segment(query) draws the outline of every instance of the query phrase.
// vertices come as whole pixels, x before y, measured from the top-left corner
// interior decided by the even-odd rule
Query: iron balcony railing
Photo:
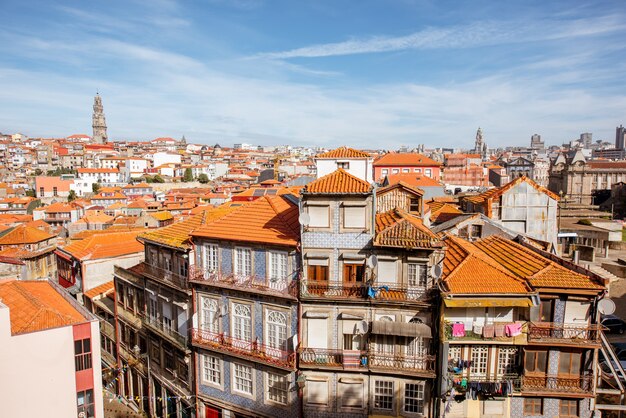
[[[163,322],[154,317],[146,316],[143,320],[146,325],[151,328],[174,341],[183,347],[187,347],[187,336],[181,334]]]
[[[242,357],[282,368],[293,369],[295,366],[296,353],[292,350],[288,350],[260,343],[256,341],[251,341],[239,339],[226,335],[205,330],[193,328],[192,333],[193,342],[205,348],[209,348],[216,351],[224,352],[238,355]]]
[[[414,355],[396,354],[382,353],[374,351],[370,351],[368,354],[368,363],[371,369],[376,368],[394,370],[434,372],[436,359],[435,356],[427,355]]]
[[[319,298],[317,297],[344,299],[362,299],[405,302],[416,301],[420,301],[426,299],[431,295],[433,288],[429,287],[412,286],[405,284],[383,283],[375,283],[371,285],[361,284],[340,283],[325,281],[302,281],[301,290],[301,297]]]
[[[143,262],[132,268],[133,272],[141,274],[161,282],[171,284],[182,290],[186,290],[188,287],[188,279],[186,276],[155,266],[149,264],[145,262]]]
[[[301,366],[350,368],[361,369],[367,369],[367,351],[334,349],[314,348],[305,348],[300,351],[299,357]]]
[[[575,376],[571,377],[551,376],[530,376],[526,375],[521,377],[521,391],[538,392],[556,392],[579,393],[589,393],[593,391],[593,376]]]
[[[597,325],[574,324],[570,324],[547,322],[529,322],[528,337],[529,342],[556,343],[570,342],[575,343],[599,343],[601,336],[601,327]]]
[[[247,291],[255,293],[264,293],[282,297],[297,298],[297,281],[289,277],[274,279],[253,275],[245,275],[225,274],[209,272],[198,266],[193,266],[190,270],[190,280],[197,282],[221,287]]]

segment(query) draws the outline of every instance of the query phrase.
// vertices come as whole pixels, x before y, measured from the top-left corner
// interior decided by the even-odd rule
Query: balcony
[[[147,316],[143,321],[146,326],[160,335],[168,339],[172,342],[180,346],[184,349],[188,348],[187,347],[187,336],[181,334],[164,323],[156,318]]]
[[[139,274],[143,276],[176,288],[180,290],[187,291],[188,289],[188,281],[187,277],[165,269],[143,262],[128,269],[128,270],[135,274]]]
[[[384,283],[376,283],[370,286],[362,284],[352,285],[354,284],[322,281],[303,282],[301,286],[301,297],[306,298],[325,298],[355,300],[364,300],[405,303],[408,302],[425,302],[432,294],[432,288],[417,287],[404,284]]]
[[[279,297],[297,300],[297,280],[286,278],[275,280],[257,276],[240,276],[232,274],[226,275],[215,273],[211,273],[195,266],[191,268],[190,280],[199,283],[233,290],[246,291],[257,294],[259,293]]]
[[[192,329],[192,335],[193,343],[199,347],[232,355],[241,358],[259,362],[283,369],[288,370],[295,370],[295,352],[290,350],[284,350],[259,343],[255,341],[248,341],[235,338],[219,333],[214,333],[206,330]]]
[[[574,344],[578,345],[591,344],[600,344],[601,332],[601,327],[597,325],[571,324],[544,322],[535,323],[531,322],[528,328],[528,343],[556,344]]]
[[[100,328],[101,334],[105,335],[105,336],[114,341],[118,340],[117,339],[116,337],[114,325],[113,325],[108,322],[104,320],[102,320],[98,323],[100,323]]]
[[[462,335],[460,335],[454,331],[453,326],[454,324],[446,321],[443,326],[444,341],[465,342],[491,342],[503,344],[513,344],[517,345],[526,344],[527,339],[528,325],[527,323],[522,323],[521,334],[514,336],[506,336],[506,325],[512,324],[512,322],[505,322],[490,324],[494,327],[493,336],[486,335],[484,331],[484,326],[481,327],[482,332],[475,332],[477,329],[464,329]]]
[[[559,376],[522,376],[520,388],[522,392],[547,393],[545,392],[578,395],[591,395],[593,391],[593,376],[587,376],[561,377]]]
[[[136,329],[142,329],[142,322],[143,314],[137,312],[133,312],[125,309],[122,305],[118,303],[117,308],[117,313],[120,318],[127,324],[132,326]]]
[[[382,353],[374,351],[369,351],[368,358],[369,369],[373,371],[396,371],[402,373],[406,373],[417,374],[426,377],[435,377],[435,364],[436,360],[435,356],[426,355],[416,356],[397,354]]]
[[[301,367],[326,368],[337,368],[347,370],[367,370],[367,354],[365,351],[351,350],[325,349],[321,348],[306,348],[301,350],[299,355]]]

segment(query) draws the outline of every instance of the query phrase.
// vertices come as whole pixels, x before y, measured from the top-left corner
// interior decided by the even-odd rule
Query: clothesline
[[[522,322],[512,322],[510,323],[487,324],[485,325],[473,324],[467,331],[471,331],[473,334],[480,335],[484,338],[505,337],[514,337],[522,334]],[[466,336],[466,325],[464,322],[454,322],[452,325],[452,337],[460,338]]]

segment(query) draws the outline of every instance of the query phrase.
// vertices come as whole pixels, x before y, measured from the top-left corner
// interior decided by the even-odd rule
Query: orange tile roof
[[[539,185],[531,179],[525,176],[521,176],[501,187],[491,189],[478,195],[468,197],[465,199],[477,204],[485,203],[490,200],[492,201],[498,198],[507,191],[517,185],[523,182],[526,182],[537,190],[546,194],[550,197],[558,201],[560,199],[558,195]]]
[[[44,211],[47,213],[51,213],[70,212],[76,209],[76,207],[73,203],[57,202],[44,207]]]
[[[354,158],[360,158],[358,159],[367,158],[372,158],[368,153],[343,146],[332,150],[315,156],[315,159],[323,159]]]
[[[376,197],[380,196],[394,189],[399,188],[403,188],[411,193],[416,195],[423,196],[424,195],[424,191],[416,187],[410,185],[402,181],[394,184],[390,184],[384,187],[378,188],[376,191]]]
[[[385,154],[375,161],[374,160],[373,166],[414,166],[418,167],[427,166],[441,166],[441,163],[421,154],[415,153],[400,153],[390,152]]]
[[[112,280],[110,281],[102,284],[85,292],[84,296],[90,299],[92,299],[97,296],[101,295],[105,295],[114,290],[114,281]]]
[[[195,230],[191,235],[208,238],[292,246],[296,246],[300,238],[300,226],[298,221],[299,211],[298,206],[281,196],[264,196],[256,200],[236,208],[233,211]]]
[[[143,229],[120,232],[113,232],[94,234],[83,239],[74,241],[60,250],[67,253],[80,260],[90,260],[97,259],[112,258],[124,255],[143,252],[143,244],[137,240],[137,236],[146,230]]]
[[[459,294],[527,294],[533,292],[525,280],[512,274],[469,242],[457,237],[447,236],[445,240],[446,252],[443,265],[443,272],[442,279],[444,288],[447,292]]]
[[[541,256],[533,251],[514,242],[497,236],[491,236],[475,243],[478,248],[516,276],[526,278],[533,287],[540,288],[573,289],[602,290],[604,286],[589,277],[566,268],[553,261]]]
[[[233,211],[235,208],[227,206],[219,207],[202,211],[182,221],[151,231],[149,231],[139,236],[139,239],[151,241],[173,247],[184,249],[190,248],[192,244],[190,239],[192,232],[204,225],[213,221]]]
[[[442,223],[454,218],[464,213],[454,205],[445,202],[433,201],[432,200],[426,203],[430,209],[430,218],[431,222],[438,223]]]
[[[159,212],[151,213],[150,216],[159,221],[164,221],[168,220],[173,219],[173,215],[168,211],[161,211]]]
[[[5,245],[12,245],[31,244],[36,243],[54,238],[55,236],[39,229],[21,224],[17,226],[12,230],[0,237],[0,246]]]
[[[404,248],[431,248],[443,246],[436,235],[425,226],[420,218],[396,208],[387,212],[376,214],[376,235],[374,239],[374,245],[378,246]]]
[[[387,176],[387,182],[391,185],[396,184],[402,182],[411,186],[419,188],[426,187],[432,187],[437,186],[441,187],[441,184],[437,181],[429,177],[418,174],[410,173],[401,173],[397,174],[391,174]]]
[[[311,194],[365,194],[370,193],[372,186],[367,182],[339,168],[339,169],[308,184],[303,188],[303,192]]]
[[[16,335],[88,322],[86,318],[75,308],[47,281],[5,281],[0,283],[0,299],[10,310],[11,334]]]
[[[88,223],[109,223],[113,221],[115,217],[102,213],[96,213],[92,214],[89,214],[85,216],[81,219]]]

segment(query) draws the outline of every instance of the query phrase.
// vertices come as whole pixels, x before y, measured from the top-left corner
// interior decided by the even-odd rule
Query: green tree
[[[32,197],[36,197],[36,195],[35,190],[29,189],[30,190],[26,190],[26,196]]]
[[[77,198],[77,196],[74,190],[70,190],[70,191],[68,195],[68,202],[72,202],[73,201]]]
[[[35,169],[35,175],[38,176],[42,175],[43,173],[44,172],[40,169],[39,168]]]
[[[92,183],[92,192],[96,194],[97,194],[101,187],[99,183]]]
[[[201,173],[198,177],[198,181],[203,184],[205,184],[209,182],[209,179],[207,175],[203,173]]]
[[[153,182],[156,183],[163,183],[166,181],[158,174],[156,174],[153,178]]]
[[[182,181],[185,182],[192,182],[193,180],[193,173],[191,168],[186,168],[184,174]]]

